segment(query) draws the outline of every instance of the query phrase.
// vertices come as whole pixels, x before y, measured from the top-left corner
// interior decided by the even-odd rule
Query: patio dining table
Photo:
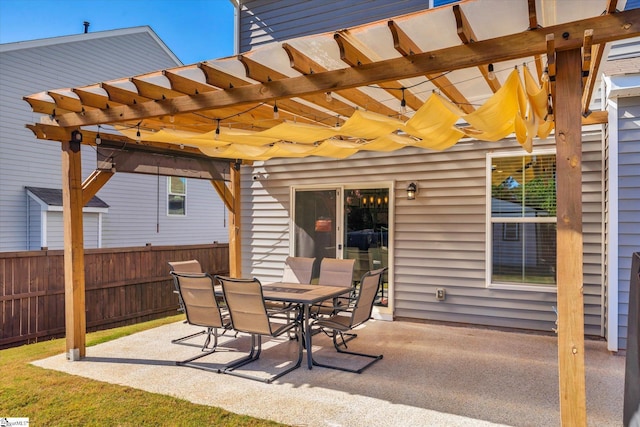
[[[351,291],[351,287],[340,287],[329,285],[317,285],[280,282],[262,284],[263,296],[265,300],[282,302],[296,304],[302,306],[302,321],[304,325],[304,336],[307,359],[308,369],[312,369],[313,365],[312,358],[312,336],[310,322],[310,307],[315,304],[328,299],[335,298]]]

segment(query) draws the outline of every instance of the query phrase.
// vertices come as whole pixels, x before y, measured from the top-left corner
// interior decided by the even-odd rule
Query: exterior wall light
[[[407,193],[407,199],[410,200],[414,200],[417,194],[418,190],[417,184],[413,182],[412,182],[410,183],[409,183],[406,189]]]

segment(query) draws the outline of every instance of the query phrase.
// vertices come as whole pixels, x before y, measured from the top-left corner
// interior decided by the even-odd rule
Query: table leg
[[[304,324],[305,336],[304,336],[306,348],[307,356],[308,369],[312,369],[313,365],[312,356],[312,345],[310,325],[309,321],[310,313],[310,304],[304,304]]]

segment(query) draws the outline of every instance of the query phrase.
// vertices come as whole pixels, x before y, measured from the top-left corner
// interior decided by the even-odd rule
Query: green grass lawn
[[[33,366],[29,362],[65,352],[65,339],[57,339],[0,351],[0,417],[29,417],[31,426],[276,426],[281,424],[234,414],[218,408],[194,404],[178,398],[146,392],[129,387],[101,382]],[[87,334],[87,347],[150,328],[181,320],[181,315],[135,325]]]

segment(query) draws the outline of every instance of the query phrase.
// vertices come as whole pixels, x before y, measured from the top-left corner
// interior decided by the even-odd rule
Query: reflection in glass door
[[[337,221],[339,190],[335,189],[327,189],[323,190],[296,190],[294,198],[293,235],[294,242],[293,249],[294,256],[315,257],[316,261],[314,276],[316,278],[322,257],[335,258],[339,257],[341,247],[337,241],[338,232],[341,228]]]
[[[389,230],[389,188],[369,188],[367,189],[345,189],[344,204],[345,226],[344,243],[345,247],[344,258],[355,259],[354,280],[358,280],[368,271],[388,266]],[[376,305],[387,306],[388,302],[388,273],[383,276],[383,284],[376,299]]]

